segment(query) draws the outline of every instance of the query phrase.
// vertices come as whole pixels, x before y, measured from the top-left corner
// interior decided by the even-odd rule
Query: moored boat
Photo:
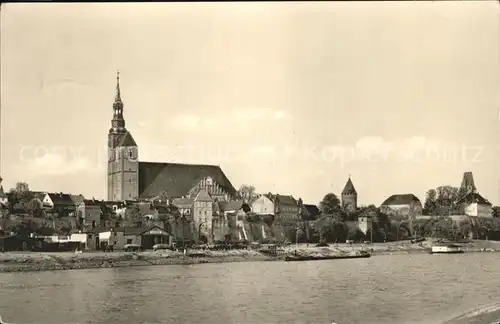
[[[285,256],[285,261],[301,261],[322,260],[346,259],[368,258],[372,256],[370,253],[365,251],[361,251],[354,254],[342,255],[302,255],[292,254]]]
[[[461,246],[460,245],[452,244],[447,244],[445,245],[432,245],[430,253],[433,254],[445,254],[443,253],[451,254],[464,253]]]

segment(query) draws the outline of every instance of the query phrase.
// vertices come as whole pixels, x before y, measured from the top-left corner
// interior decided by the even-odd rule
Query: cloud
[[[177,116],[170,120],[170,125],[179,129],[188,131],[213,129],[215,127],[227,125],[238,125],[239,128],[242,125],[249,124],[254,121],[279,120],[286,120],[284,119],[293,120],[292,116],[287,111],[281,110],[251,108],[246,109],[235,109],[226,114],[222,114],[210,116],[199,116],[195,114],[182,114]]]
[[[82,172],[87,172],[93,169],[90,160],[86,157],[80,157],[69,159],[64,154],[48,153],[42,156],[26,161],[25,170],[31,174],[36,175],[47,175],[54,176],[59,175],[64,175]]]

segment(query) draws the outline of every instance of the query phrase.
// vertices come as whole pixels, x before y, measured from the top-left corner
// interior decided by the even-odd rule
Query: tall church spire
[[[123,103],[121,97],[120,86],[119,81],[119,71],[117,71],[117,76],[116,93],[113,105],[113,111],[112,128],[110,129],[110,133],[122,133],[126,132],[125,125],[125,121],[123,117]]]
[[[115,104],[118,103],[122,103],[120,89],[119,79],[119,75],[120,73],[118,69],[117,71],[117,78],[116,91],[115,100]]]

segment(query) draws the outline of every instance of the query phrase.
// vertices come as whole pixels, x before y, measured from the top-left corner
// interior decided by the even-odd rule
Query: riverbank
[[[100,268],[110,268],[159,265],[181,265],[207,263],[262,261],[283,261],[284,256],[273,257],[253,250],[207,251],[191,251],[186,255],[180,252],[167,251],[150,251],[137,253],[123,252],[86,252],[79,254],[67,252],[56,253],[14,252],[0,253],[0,272],[17,272],[40,271],[85,269]],[[327,247],[319,247],[303,244],[287,246],[284,253],[293,253],[296,249],[300,253],[306,253],[327,256],[343,256],[363,249],[370,251],[372,255],[395,254],[427,253],[432,243],[428,241],[416,244],[412,244],[408,242],[386,243],[377,243],[365,245],[359,244],[348,245],[344,244],[332,244]],[[484,241],[475,241],[471,243],[464,244],[463,248],[468,252],[491,251],[500,251],[500,242]]]

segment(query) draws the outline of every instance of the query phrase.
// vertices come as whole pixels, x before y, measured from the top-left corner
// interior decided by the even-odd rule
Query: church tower
[[[357,209],[357,197],[358,199],[357,193],[351,180],[349,175],[349,178],[341,194],[341,198],[342,204],[343,209],[349,212],[355,212]]]
[[[107,171],[108,175],[107,194],[107,200],[111,201],[138,200],[138,171],[139,167],[138,156],[138,147],[130,132],[127,131],[123,114],[123,103],[121,98],[119,78],[119,72],[117,72],[117,82],[115,99],[113,105],[113,118],[111,122],[112,127],[109,129],[108,138],[108,162]]]

